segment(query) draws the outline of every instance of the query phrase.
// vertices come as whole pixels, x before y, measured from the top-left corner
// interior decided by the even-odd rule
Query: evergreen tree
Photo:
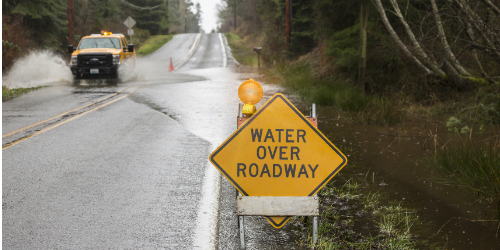
[[[201,16],[202,12],[200,3],[197,3],[196,6],[196,12],[194,20],[195,20],[197,28],[197,32],[204,32],[201,25],[202,21],[202,17]]]
[[[66,16],[67,2],[63,0],[24,0],[22,1],[2,1],[3,11],[6,14],[15,14],[22,15],[26,27],[30,32],[35,40],[35,43],[47,48],[56,48],[67,43],[67,29],[65,29],[67,25]]]
[[[136,27],[141,29],[145,29],[149,31],[151,35],[168,34],[168,12],[166,2],[165,0],[128,0],[132,4],[143,8],[145,9],[133,8],[131,16],[137,21]],[[156,7],[154,6],[158,6],[158,7],[150,9],[146,7]]]
[[[100,33],[101,30],[108,30],[113,31],[117,29],[121,23],[120,16],[120,7],[117,5],[115,0],[88,0],[89,8],[91,15],[91,21],[92,33]],[[75,14],[79,11],[75,10]],[[83,23],[79,25],[87,25]],[[86,33],[81,35],[87,35]]]

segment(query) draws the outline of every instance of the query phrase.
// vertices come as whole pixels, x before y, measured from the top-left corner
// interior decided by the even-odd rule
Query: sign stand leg
[[[318,234],[318,216],[314,216],[313,219],[313,245],[315,245],[317,244]],[[317,116],[316,115],[315,104],[312,104],[312,110],[314,115],[313,117]],[[315,195],[313,196],[317,197],[317,195]]]
[[[318,236],[318,216],[314,216],[313,219],[313,245],[316,245]]]
[[[241,250],[245,250],[246,249],[245,242],[244,225],[244,216],[238,216],[239,221],[239,225],[240,243],[240,248]],[[238,196],[242,196],[242,194],[238,192]]]
[[[245,244],[244,225],[244,216],[238,216],[239,224],[240,243],[240,249],[245,250],[246,248]],[[238,118],[242,118],[243,117],[242,110],[243,105],[240,103],[238,106]],[[242,196],[242,195],[237,189],[236,192],[236,196]]]
[[[239,218],[239,224],[240,240],[240,249],[245,250],[246,248],[245,244],[244,229],[244,216],[238,216]]]

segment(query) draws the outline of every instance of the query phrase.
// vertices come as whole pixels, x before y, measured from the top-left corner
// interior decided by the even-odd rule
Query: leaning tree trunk
[[[436,21],[438,33],[440,38],[441,38],[441,42],[444,48],[444,53],[445,51],[446,55],[450,60],[453,66],[457,69],[459,73],[465,75],[470,76],[470,73],[469,73],[464,69],[456,58],[449,45],[446,38],[443,27],[435,0],[430,0],[432,7],[434,16]],[[392,0],[390,1],[394,1],[396,0]]]
[[[453,87],[461,91],[470,89],[469,85],[469,81],[460,76],[459,72],[454,68],[448,60],[449,59],[445,59],[443,62],[443,69],[446,74],[447,78],[448,76],[448,81],[452,83]]]
[[[445,74],[439,67],[435,61],[428,57],[429,56],[425,53],[420,44],[417,40],[413,32],[403,16],[398,4],[395,0],[390,0],[393,7],[395,11],[395,13],[398,17],[403,25],[409,37],[418,56],[422,59],[423,63],[424,63],[429,66],[432,70],[438,74],[443,75]]]
[[[435,72],[432,71],[422,64],[422,62],[412,54],[400,39],[399,37],[392,27],[388,20],[383,6],[381,2],[381,0],[371,0],[380,14],[381,18],[389,33],[395,42],[398,46],[410,60],[411,60],[420,68],[426,72],[426,74],[431,75],[435,75]]]

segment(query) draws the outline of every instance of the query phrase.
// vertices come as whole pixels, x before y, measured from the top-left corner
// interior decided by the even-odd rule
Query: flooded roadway
[[[96,248],[237,249],[239,244],[234,187],[208,162],[208,155],[235,130],[238,105],[237,89],[240,83],[249,78],[256,78],[254,74],[236,73],[229,49],[219,34],[204,34],[198,38],[196,34],[179,35],[155,53],[140,60],[135,69],[123,72],[124,82],[117,85],[87,84],[76,86],[64,84],[41,89],[3,103],[3,135],[113,94],[121,93],[108,101],[131,94],[120,100],[3,150],[3,247],[7,249],[58,248]],[[369,171],[374,172],[382,191],[388,193],[390,197],[418,210],[422,219],[429,222],[428,232],[421,234],[429,237],[442,230],[429,240],[446,249],[499,249],[494,229],[479,223],[466,220],[448,221],[453,218],[472,218],[481,211],[458,189],[435,182],[433,170],[417,162],[423,155],[423,138],[394,139],[395,128],[371,126],[348,125],[341,122],[337,113],[331,109],[318,107],[319,127],[338,146],[351,146],[355,153],[348,156],[353,165],[345,167],[336,178],[340,181]],[[293,249],[294,236],[291,223],[277,231],[262,217],[252,217],[245,221],[247,249]],[[283,92],[303,113],[307,113],[308,105],[279,87],[263,82],[264,96],[261,105],[277,92]],[[176,66],[183,64],[172,73],[167,72],[170,56]],[[49,126],[81,114],[77,113],[57,118]],[[3,141],[4,146],[10,141],[7,136]],[[47,127],[34,128],[41,131]]]
[[[117,85],[107,85],[94,82],[82,82],[78,85],[60,84],[35,91],[3,103],[2,132],[5,135],[47,119],[54,119],[3,138],[3,247],[7,249],[64,248],[99,248],[236,249],[239,241],[236,225],[234,189],[208,161],[208,154],[235,130],[238,105],[237,88],[248,75],[236,74],[231,66],[235,64],[223,37],[218,34],[186,34],[177,36],[157,52],[138,61],[135,69],[123,71],[124,82]],[[246,222],[247,238],[249,249],[289,248],[293,242],[287,230],[275,230],[262,217]],[[169,57],[179,66],[178,61],[185,61],[174,73],[168,73]],[[279,90],[274,87],[266,87],[267,97]],[[10,143],[24,139],[16,145]],[[101,102],[95,102],[104,98],[109,98]]]

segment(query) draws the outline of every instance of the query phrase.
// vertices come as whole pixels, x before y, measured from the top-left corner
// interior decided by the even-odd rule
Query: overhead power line
[[[120,0],[123,2],[127,4],[132,7],[143,10],[152,10],[159,7],[161,4],[158,5],[153,7],[143,7],[137,6],[125,1],[126,0]]]

